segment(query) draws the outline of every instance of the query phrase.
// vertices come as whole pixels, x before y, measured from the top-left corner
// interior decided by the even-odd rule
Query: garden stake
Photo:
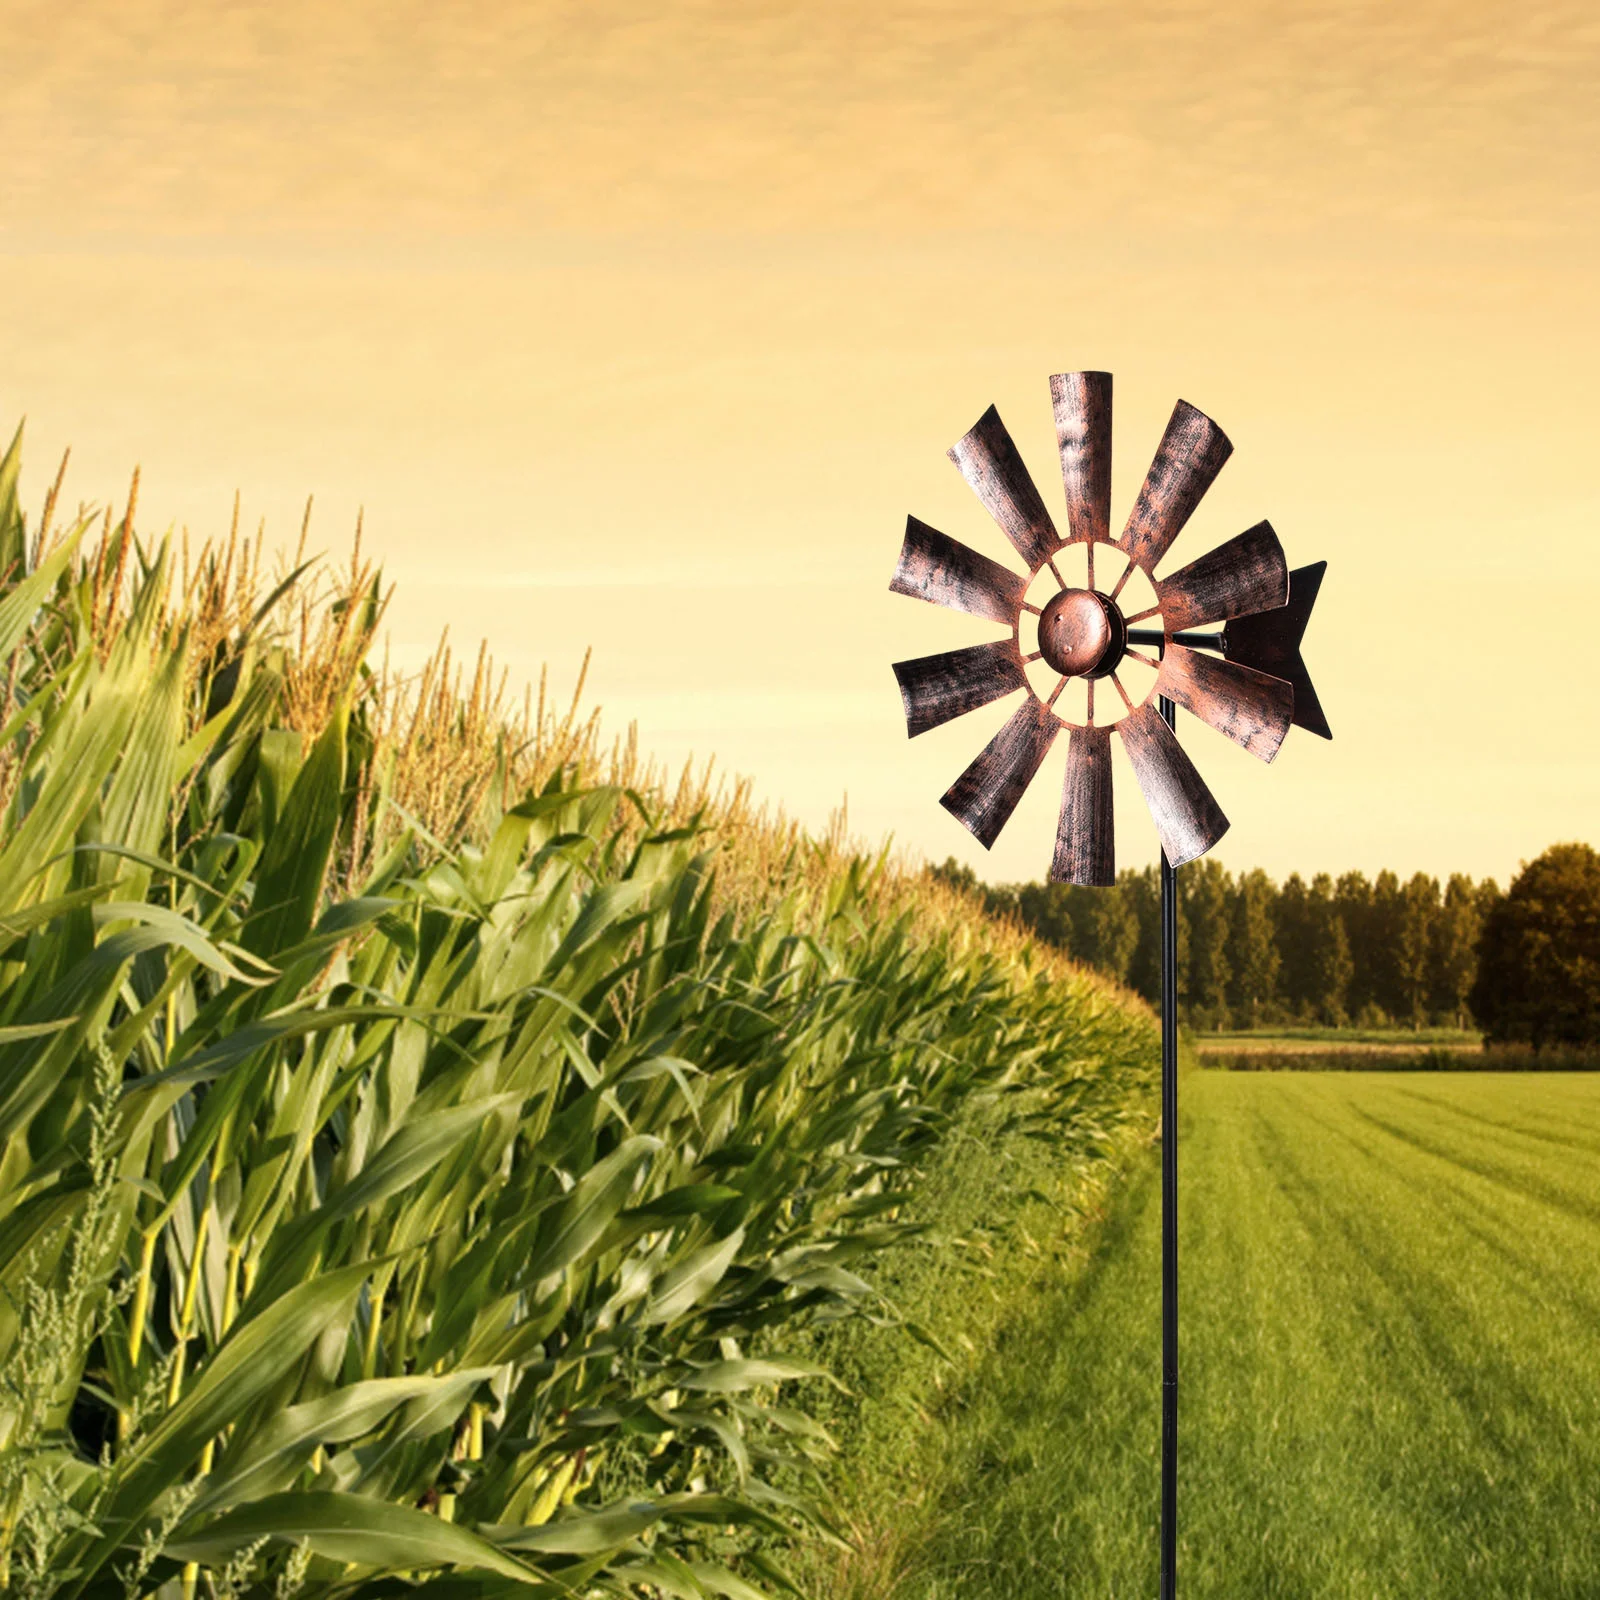
[[[1299,650],[1326,563],[1290,570],[1272,525],[1264,520],[1163,579],[1154,573],[1233,449],[1211,418],[1179,400],[1122,534],[1109,538],[1112,380],[1107,372],[1054,375],[1050,383],[1068,518],[1066,537],[1059,534],[1007,430],[992,406],[948,454],[1027,566],[1026,577],[910,516],[891,590],[1009,627],[1010,637],[894,664],[911,737],[1020,690],[1021,704],[941,798],[941,804],[990,849],[1064,726],[1069,732],[1062,800],[1049,880],[1088,886],[1114,885],[1111,734],[1119,734],[1158,832],[1161,847],[1162,1439],[1160,1598],[1175,1600],[1177,1531],[1177,868],[1210,850],[1229,823],[1175,736],[1176,707],[1183,707],[1264,761],[1273,759],[1292,724],[1332,738]],[[1155,601],[1128,617],[1118,600],[1138,572]],[[1123,564],[1109,591],[1096,585],[1096,551],[1102,546]],[[1095,684],[1109,677],[1123,710],[1096,720]],[[1057,559],[1082,544],[1084,579],[1070,584]],[[1120,669],[1137,662],[1150,673],[1137,700],[1124,685]],[[1056,708],[1069,684],[1082,681],[1082,701]],[[1038,604],[1028,595],[1047,569]],[[1156,616],[1160,629],[1131,626]],[[1218,634],[1193,631],[1221,621]]]

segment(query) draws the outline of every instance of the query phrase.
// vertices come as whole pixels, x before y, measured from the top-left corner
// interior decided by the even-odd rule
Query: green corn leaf
[[[330,1492],[280,1493],[227,1513],[203,1529],[186,1534],[168,1545],[169,1552],[181,1560],[222,1562],[242,1547],[262,1538],[290,1545],[306,1540],[316,1555],[381,1571],[444,1567],[480,1570],[537,1584],[541,1575],[470,1530],[421,1511],[348,1494]]]
[[[639,1501],[614,1506],[598,1511],[576,1512],[537,1526],[502,1532],[497,1541],[505,1549],[549,1554],[594,1555],[617,1551],[656,1524],[665,1513],[659,1502]]]
[[[329,1222],[356,1215],[363,1209],[381,1204],[418,1181],[499,1110],[520,1103],[518,1094],[506,1093],[437,1112],[430,1112],[405,1125],[365,1164],[356,1178],[336,1191],[320,1215]]]
[[[772,1600],[771,1592],[755,1587],[725,1567],[712,1563],[695,1561],[688,1563],[695,1578],[712,1594],[728,1600]]]
[[[98,838],[142,854],[156,850],[166,829],[176,778],[174,758],[181,730],[187,661],[184,650],[168,652],[145,692],[126,747],[107,786],[101,807]],[[142,894],[149,880],[146,870],[123,870],[135,893]],[[116,872],[115,862],[93,863],[101,871]],[[131,634],[123,636],[131,654],[135,646]]]
[[[552,965],[560,966],[572,958],[581,948],[604,931],[616,937],[630,931],[625,921],[648,896],[653,886],[647,880],[629,879],[596,888],[585,900],[579,913],[552,959]]]
[[[341,704],[294,779],[280,817],[267,835],[256,871],[255,912],[242,933],[240,942],[254,954],[267,958],[304,938],[311,930],[331,851],[337,834],[344,781],[348,710]]]
[[[61,852],[83,822],[127,743],[141,704],[139,673],[130,668],[117,677],[103,676],[82,716],[71,727],[44,773],[36,800],[0,850],[0,912],[9,912],[21,904],[39,865]]]
[[[94,922],[100,926],[129,922],[143,924],[160,933],[168,946],[186,951],[203,967],[227,979],[244,984],[263,985],[278,974],[246,951],[234,949],[252,970],[247,971],[230,960],[227,948],[214,942],[190,919],[165,907],[138,901],[108,901],[93,907]]]
[[[459,1414],[475,1391],[495,1376],[495,1368],[476,1368],[438,1376],[425,1375],[357,1381],[317,1399],[290,1406],[225,1455],[189,1514],[196,1520],[218,1508],[259,1498],[284,1488],[320,1445],[342,1444],[374,1431],[399,1409],[421,1398],[439,1403],[434,1415],[438,1427],[449,1426],[448,1413]]]
[[[646,1306],[644,1318],[647,1325],[666,1323],[686,1314],[721,1281],[743,1243],[745,1230],[741,1227],[725,1238],[697,1250],[677,1266],[663,1273],[655,1285]]]
[[[647,1585],[676,1600],[710,1600],[711,1592],[700,1583],[687,1563],[667,1550],[656,1550],[649,1557],[628,1559],[615,1564],[614,1570],[620,1580],[633,1586]]]
[[[20,422],[4,457],[0,462],[0,582],[13,583],[19,580],[24,572],[27,552],[25,525],[18,501],[18,486],[23,426]]]
[[[639,1173],[661,1147],[661,1141],[648,1135],[626,1138],[611,1155],[594,1165],[551,1213],[529,1258],[527,1280],[535,1282],[555,1275],[585,1256],[598,1243],[627,1201]]]
[[[771,1385],[802,1378],[831,1378],[826,1369],[816,1363],[789,1359],[732,1359],[714,1363],[698,1369],[689,1376],[676,1379],[677,1386],[684,1389],[715,1393],[733,1393],[764,1385]]]
[[[87,521],[80,521],[68,536],[57,543],[35,571],[9,589],[0,601],[0,657],[9,657],[21,642],[39,610],[53,590],[72,557],[88,525]]]
[[[118,1486],[98,1517],[106,1533],[89,1544],[81,1559],[82,1578],[70,1592],[76,1595],[132,1533],[163,1493],[182,1480],[204,1446],[278,1382],[326,1332],[348,1322],[361,1286],[374,1268],[363,1263],[335,1271],[296,1287],[235,1326],[175,1406],[169,1410],[120,1465]]]
[[[158,1088],[190,1088],[223,1077],[231,1068],[269,1045],[358,1023],[387,1019],[426,1021],[432,1013],[420,1009],[389,1005],[299,1007],[248,1024],[211,1045],[185,1057],[173,1066],[129,1084],[128,1093],[146,1092]]]
[[[703,1215],[729,1202],[742,1199],[742,1192],[724,1185],[700,1183],[675,1188],[624,1214],[627,1219],[654,1220],[667,1220]]]
[[[76,1015],[44,1022],[0,1027],[0,1044],[50,1036],[71,1026],[80,1020]]]
[[[81,960],[30,1009],[46,1014],[30,1020],[57,1022],[68,1015],[76,1020],[37,1039],[22,1039],[10,1047],[0,1041],[0,1140],[25,1124],[60,1086],[78,1081],[83,1043],[95,1034],[118,999],[127,965],[143,952],[161,948],[169,942],[161,930],[147,926],[110,935]]]

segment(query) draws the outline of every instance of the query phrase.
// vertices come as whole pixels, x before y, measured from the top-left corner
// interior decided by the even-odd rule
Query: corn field
[[[1148,1114],[1154,1023],[1125,993],[1043,951],[918,870],[852,849],[842,827],[817,840],[699,769],[671,781],[576,708],[510,702],[485,657],[464,674],[444,649],[417,680],[372,663],[386,591],[359,551],[337,572],[303,555],[268,575],[260,541],[140,538],[134,514],[58,517],[59,479],[35,527],[19,509],[17,442],[0,474],[0,1357],[0,1589],[28,1597],[217,1596],[754,1596],[785,1591],[784,1547],[837,1536],[816,1486],[831,1440],[792,1397],[816,1382],[817,1330],[845,1318],[904,1319],[871,1285],[870,1261],[901,1238],[919,1167],[965,1107],[998,1104],[1073,1156]]]

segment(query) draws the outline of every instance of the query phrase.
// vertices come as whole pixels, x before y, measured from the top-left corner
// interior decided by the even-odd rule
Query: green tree
[[[1465,1026],[1469,1015],[1469,1000],[1477,970],[1477,952],[1485,906],[1479,891],[1467,876],[1453,873],[1445,887],[1431,941],[1429,986],[1431,1011],[1457,1026]]]
[[[1352,952],[1356,959],[1358,975],[1365,978],[1366,999],[1357,1018],[1373,1024],[1391,1022],[1403,1014],[1405,1006],[1404,987],[1398,958],[1404,913],[1402,886],[1396,873],[1385,868],[1373,881],[1370,902],[1361,937],[1352,939]]]
[[[1063,884],[1030,882],[1015,889],[1017,915],[1033,933],[1077,959],[1093,964],[1093,954],[1081,947],[1083,942],[1074,924],[1071,901],[1075,886]]]
[[[1221,863],[1207,857],[1183,867],[1177,875],[1184,921],[1180,955],[1186,957],[1183,992],[1187,1017],[1192,1026],[1216,1029],[1228,1022],[1228,988],[1232,970],[1229,955],[1232,879]]]
[[[1340,875],[1334,890],[1334,904],[1345,934],[1352,965],[1345,1005],[1350,1016],[1358,1016],[1375,1006],[1375,969],[1370,957],[1370,935],[1373,916],[1373,892],[1371,883],[1359,870]]]
[[[1317,999],[1311,909],[1306,885],[1298,873],[1292,873],[1279,890],[1273,909],[1280,958],[1279,993],[1288,1011],[1294,1016],[1304,1017],[1315,1013]]]
[[[1550,1044],[1589,1045],[1600,1043],[1600,854],[1585,843],[1553,845],[1520,872],[1504,898],[1493,904],[1485,919],[1480,942],[1478,971],[1471,995],[1472,1009],[1489,1040],[1528,1042],[1538,1049]]]
[[[1229,994],[1235,1027],[1254,1027],[1270,1021],[1274,1012],[1280,960],[1277,947],[1273,911],[1276,894],[1273,883],[1260,868],[1242,874],[1236,883],[1231,910],[1231,960],[1233,966]]]
[[[1318,1020],[1327,1026],[1342,1026],[1348,1019],[1347,997],[1354,967],[1344,923],[1335,910],[1330,896],[1321,902],[1313,901],[1316,1014]]]
[[[959,862],[953,857],[948,857],[942,864],[928,866],[927,871],[933,879],[975,899],[990,916],[1014,917],[1019,915],[1018,892],[1014,886],[988,884],[979,879],[971,867]]]
[[[1433,949],[1440,909],[1440,892],[1437,880],[1419,872],[1410,879],[1398,894],[1394,924],[1394,947],[1392,956],[1395,986],[1394,1017],[1416,1028],[1427,1021]]]
[[[1127,919],[1125,926],[1133,931],[1123,980],[1153,1005],[1159,1004],[1161,989],[1160,951],[1160,893],[1158,868],[1153,866],[1142,869],[1129,869],[1119,874],[1116,892]]]
[[[927,869],[931,877],[959,891],[981,897],[982,887],[973,869],[950,856],[942,864],[930,865]]]

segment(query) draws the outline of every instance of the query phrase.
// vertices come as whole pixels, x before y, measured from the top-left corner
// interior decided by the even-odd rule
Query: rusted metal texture
[[[1097,593],[1083,589],[1062,589],[1048,601],[1040,615],[1038,626],[1038,648],[1043,659],[1051,669],[1066,676],[1088,675],[1098,667],[1113,643],[1112,605]]]
[[[1050,748],[1062,724],[1037,698],[1031,695],[941,798],[941,804],[968,828],[986,849],[991,848]]]
[[[908,517],[901,553],[889,590],[1011,626],[1020,614],[1028,579],[913,517]]]
[[[1019,452],[992,405],[974,427],[946,452],[1027,564],[1030,574],[1043,564],[1060,542],[1054,526]]]
[[[1264,520],[1205,554],[1167,578],[1154,582],[1164,628],[1168,633],[1284,606],[1289,596],[1288,567],[1280,542],[1270,523]]]
[[[1218,804],[1153,703],[1145,703],[1117,725],[1169,862],[1175,867],[1197,858],[1218,843],[1229,825]]]
[[[1118,545],[1137,566],[1150,574],[1178,535],[1232,451],[1232,444],[1212,420],[1181,399],[1175,408]]]
[[[1052,375],[1050,385],[1070,534],[1074,540],[1109,540],[1112,448],[1112,374],[1104,372],[1079,372]]]
[[[1049,874],[1050,881],[1090,886],[1111,886],[1115,881],[1114,836],[1110,727],[1074,728],[1070,735],[1060,814],[1053,858]]]
[[[914,737],[1026,685],[1025,671],[1013,640],[1007,639],[895,663],[893,668],[901,691],[909,737]]]
[[[1291,725],[1295,699],[1291,685],[1283,679],[1168,642],[1165,648],[1155,689],[1263,761],[1272,761]]]
[[[1287,605],[1259,615],[1241,616],[1228,621],[1222,634],[1223,650],[1227,659],[1286,680],[1293,688],[1293,723],[1329,740],[1332,733],[1300,654],[1300,644],[1327,565],[1321,561],[1290,572]]]

